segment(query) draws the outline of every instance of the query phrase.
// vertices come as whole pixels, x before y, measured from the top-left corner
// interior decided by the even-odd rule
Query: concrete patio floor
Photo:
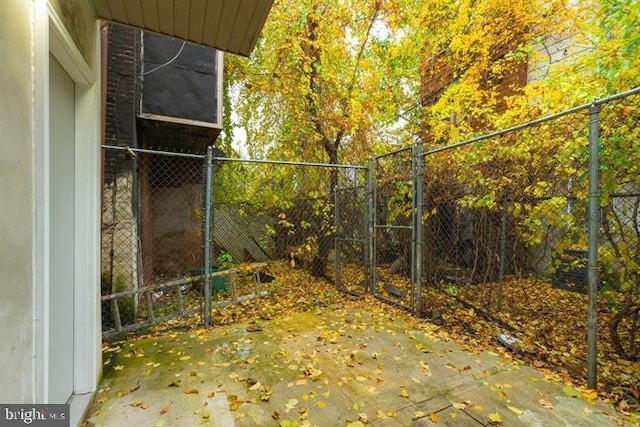
[[[600,401],[568,396],[560,383],[531,368],[489,352],[468,353],[450,342],[443,341],[434,326],[388,309],[372,310],[370,306],[356,304],[348,308],[324,309],[271,321],[165,335],[121,344],[117,350],[106,350],[105,358],[108,362],[99,392],[85,422],[87,426],[320,426],[429,426],[433,425],[470,426],[486,425],[525,426],[618,426],[616,410]]]

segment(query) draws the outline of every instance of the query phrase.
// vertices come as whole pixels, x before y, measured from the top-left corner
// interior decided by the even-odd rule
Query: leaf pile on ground
[[[212,326],[222,326],[231,324],[253,322],[259,320],[267,320],[306,311],[319,307],[333,306],[343,301],[344,294],[336,289],[328,280],[314,277],[306,270],[298,268],[292,268],[287,261],[273,261],[261,272],[272,276],[274,280],[256,285],[253,279],[252,272],[248,270],[236,276],[236,297],[245,297],[258,292],[267,292],[267,295],[233,302],[234,298],[229,289],[229,284],[225,280],[225,291],[213,292],[211,318]],[[199,314],[194,316],[171,319],[149,327],[142,328],[127,335],[116,335],[110,341],[128,337],[139,337],[179,330],[186,330],[202,327],[202,318]],[[202,312],[203,299],[201,289],[194,285],[183,298],[186,312]],[[163,296],[168,302],[169,312],[176,312],[175,298],[171,293]],[[243,271],[245,266],[239,266],[239,270]]]
[[[242,302],[238,304],[232,304],[219,308],[214,308],[212,314],[212,325],[219,326],[235,323],[245,323],[260,320],[267,320],[309,310],[320,307],[333,306],[343,301],[344,294],[335,289],[333,284],[324,279],[313,277],[305,269],[292,268],[285,262],[271,262],[268,269],[269,274],[276,278],[265,288],[271,293],[267,296]]]
[[[440,323],[451,339],[470,351],[490,349],[510,358],[519,358],[539,369],[558,375],[565,383],[586,387],[586,380],[588,299],[587,295],[553,287],[546,281],[530,279],[513,279],[504,283],[502,308],[497,310],[497,284],[493,283],[455,288],[429,288],[425,296],[428,318],[434,311],[441,314]],[[620,412],[627,414],[640,411],[640,363],[621,359],[613,349],[608,334],[608,327],[612,314],[606,303],[600,303],[598,315],[598,388],[602,399],[615,403]],[[517,343],[509,350],[496,339],[498,333],[517,338]]]

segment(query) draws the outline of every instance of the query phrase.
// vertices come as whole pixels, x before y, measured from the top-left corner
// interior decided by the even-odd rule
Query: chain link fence
[[[610,342],[617,354],[628,360],[640,360],[640,265],[640,93],[603,104],[599,117],[601,147],[600,154],[601,178],[600,182],[601,200],[600,244],[598,249],[600,272],[600,288],[605,306],[611,310],[611,318],[609,322]]]
[[[334,282],[337,288],[353,295],[361,295],[370,291],[370,250],[371,241],[370,237],[369,182],[368,170],[360,169],[341,170],[341,177],[338,182],[338,187],[334,193],[336,234],[335,239],[335,257]]]
[[[494,327],[489,334],[502,338],[505,346],[565,366],[575,376],[593,375],[595,363],[595,332],[600,331],[601,351],[635,361],[640,355],[640,226],[640,90],[636,90],[453,145],[424,151],[421,143],[377,157],[364,166],[233,159],[199,155],[160,153],[114,147],[104,149],[102,229],[102,292],[103,330],[107,333],[125,331],[165,319],[200,313],[206,318],[213,308],[264,295],[272,284],[271,265],[285,266],[334,283],[337,289],[356,295],[370,294],[439,323],[451,322],[471,335],[481,333],[477,318],[487,319]],[[458,305],[466,307],[468,316],[451,310]],[[594,297],[599,286],[600,306]]]
[[[202,300],[199,285],[198,267],[203,264],[204,156],[170,153],[156,153],[114,147],[103,149],[102,238],[101,264],[102,326],[104,334],[128,331],[160,321],[194,314],[200,311]]]
[[[567,251],[579,252],[587,247],[586,202],[588,186],[586,145],[588,141],[588,118],[586,112],[578,112],[553,121],[524,128],[470,145],[459,146],[448,150],[425,153],[425,185],[423,203],[424,240],[423,245],[424,281],[431,286],[439,286],[445,283],[467,298],[472,292],[477,303],[487,307],[502,307],[505,298],[498,285],[507,279],[552,278],[557,287],[571,287],[577,284],[568,281],[560,274],[553,276]],[[483,287],[482,294],[478,296],[476,284],[492,284]],[[586,292],[586,279],[578,291]]]
[[[102,318],[104,336],[129,331],[166,320],[188,317],[198,313],[203,317],[195,322],[210,323],[211,310],[268,294],[276,279],[269,271],[268,263],[278,262],[288,268],[301,269],[311,277],[325,279],[334,283],[338,289],[356,295],[362,295],[368,288],[369,245],[367,203],[367,168],[358,166],[234,160],[196,155],[105,146],[103,150],[102,239]]]
[[[587,265],[588,233],[587,222],[589,114],[583,110],[492,137],[472,144],[427,152],[424,159],[424,189],[422,223],[424,230],[422,257],[425,291],[420,315],[472,336],[483,335],[523,354],[530,354],[561,366],[571,359],[572,376],[586,377],[587,341]],[[567,342],[567,337],[576,337],[575,342]]]
[[[292,268],[305,270],[310,276],[331,280],[339,289],[358,294],[363,293],[368,285],[368,233],[366,199],[367,168],[357,166],[241,160],[219,158],[214,161],[212,212],[213,258],[227,256],[236,263],[280,261]]]
[[[598,333],[599,353],[636,361],[640,353],[638,280],[640,276],[640,214],[640,182],[638,150],[639,95],[631,94],[597,102],[523,125],[424,153],[423,196],[415,203],[422,217],[419,258],[421,277],[417,278],[424,287],[418,314],[471,336],[487,335],[495,338],[508,349],[563,367],[570,377],[588,377],[591,388],[595,387],[596,337]],[[482,318],[492,325],[489,331],[478,323]],[[467,311],[453,311],[454,307],[466,307]]]

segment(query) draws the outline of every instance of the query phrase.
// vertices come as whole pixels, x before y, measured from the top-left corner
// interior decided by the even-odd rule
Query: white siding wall
[[[33,180],[34,151],[33,146],[33,110],[32,6],[31,2],[20,0],[5,0],[0,2],[0,78],[0,341],[0,403],[26,403],[32,401],[34,392],[33,387],[33,244],[34,233]]]
[[[90,1],[82,0],[0,0],[0,175],[0,403],[45,403],[48,399],[46,391],[49,372],[48,359],[49,332],[48,327],[48,183],[48,66],[50,50],[57,55],[75,81],[76,149],[75,155],[76,175],[75,190],[78,202],[75,208],[77,237],[74,257],[76,264],[75,279],[77,292],[73,303],[76,321],[75,348],[79,350],[74,361],[75,393],[90,393],[95,387],[100,367],[99,293],[99,262],[98,253],[99,225],[99,67],[96,60],[99,56],[96,20]],[[80,416],[72,401],[72,415]]]

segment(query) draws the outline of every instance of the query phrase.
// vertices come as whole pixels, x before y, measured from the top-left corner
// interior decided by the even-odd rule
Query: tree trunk
[[[640,313],[640,304],[630,299],[623,303],[621,307],[612,319],[609,326],[611,341],[617,353],[624,359],[631,361],[635,361],[640,360],[640,349],[636,342],[636,334]],[[623,337],[621,334],[622,323],[625,319],[632,324],[628,328],[628,335]],[[626,344],[622,341],[626,339]]]
[[[329,254],[331,249],[334,244],[334,238],[333,221],[329,218],[323,218],[318,238],[318,250],[313,259],[311,265],[311,274],[315,277],[327,278],[326,269],[328,262]],[[334,194],[338,184],[338,171],[335,167],[329,170],[329,183],[326,203],[333,205],[334,201]],[[337,150],[340,140],[332,141],[325,138],[323,144],[329,156],[329,163],[333,164],[337,164]]]

